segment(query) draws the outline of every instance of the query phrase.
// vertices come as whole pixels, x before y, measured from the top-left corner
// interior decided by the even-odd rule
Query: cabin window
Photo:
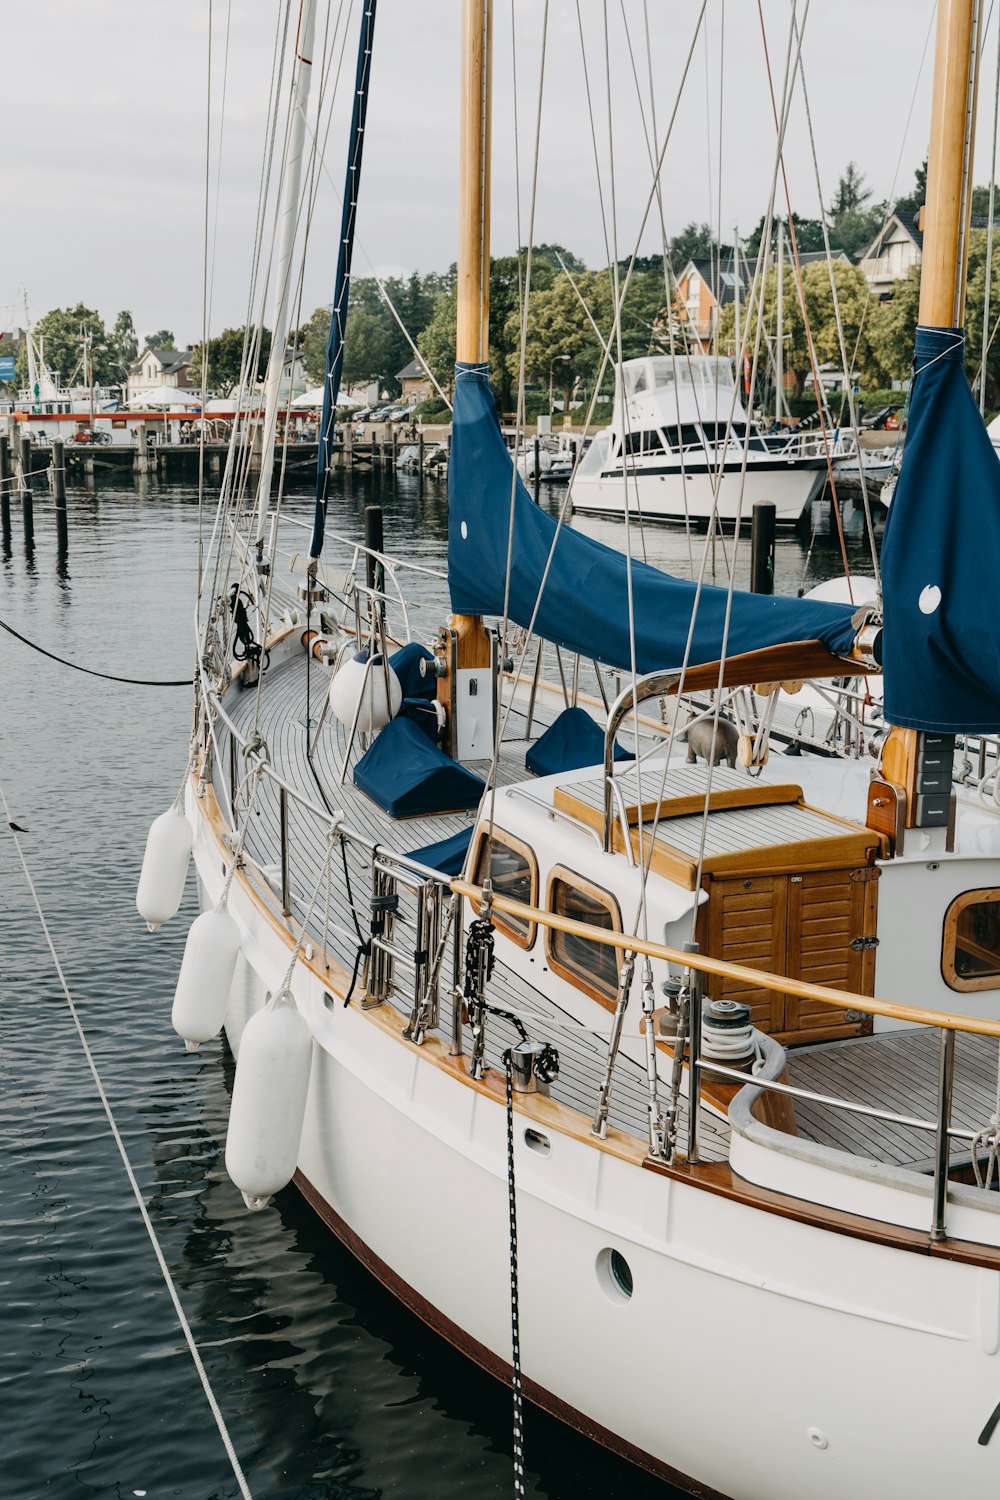
[[[1000,988],[1000,888],[984,888],[963,893],[952,902],[945,916],[942,959],[942,974],[948,986],[960,992]]]
[[[625,441],[625,453],[635,455],[662,452],[662,444],[658,429],[627,433]]]
[[[623,960],[622,949],[550,928],[547,933],[548,962],[553,971],[610,1009],[614,1008],[618,993],[619,973]],[[611,894],[568,870],[557,868],[550,875],[548,904],[552,914],[615,932],[622,932],[620,908]]]
[[[671,426],[664,429],[665,435],[672,448],[696,448],[704,452],[704,444],[696,424],[683,424],[679,427]]]
[[[473,871],[474,884],[481,886],[487,877],[492,880],[494,894],[528,905],[538,905],[538,871],[536,858],[530,847],[512,835],[494,828],[492,838],[486,829],[481,829]],[[533,947],[536,926],[525,918],[505,912],[494,911],[495,926],[519,946],[528,949]]]

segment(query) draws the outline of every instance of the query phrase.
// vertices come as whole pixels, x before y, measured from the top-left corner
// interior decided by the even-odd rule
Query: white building
[[[922,209],[915,213],[891,214],[873,241],[865,250],[858,263],[872,291],[882,300],[889,300],[892,295],[894,283],[904,278],[913,267],[920,265],[922,258]]]

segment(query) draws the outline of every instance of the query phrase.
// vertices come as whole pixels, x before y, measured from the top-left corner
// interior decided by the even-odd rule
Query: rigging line
[[[515,460],[512,465],[501,641],[501,657],[506,660],[509,633],[509,611],[518,475],[516,459],[524,421],[525,399],[525,365],[537,194],[545,73],[547,54],[549,0],[544,0],[539,65],[538,89],[525,273],[525,281],[520,331],[518,401],[515,429]],[[493,835],[495,812],[496,786],[502,731],[506,718],[500,723],[499,716],[495,731],[490,776],[489,837]],[[511,705],[516,687],[512,686]],[[484,10],[484,26],[488,24]]]
[[[989,344],[988,336],[991,305],[994,224],[995,181],[997,156],[998,118],[1000,111],[1000,23],[997,32],[997,54],[992,135],[992,149],[989,200],[989,215],[985,275],[982,349],[979,376],[979,405],[981,417],[985,415],[986,384],[986,367]]]
[[[720,449],[716,436],[716,445],[711,451],[700,408],[699,382],[693,378],[691,362],[691,349],[687,348],[684,354],[687,364],[701,449],[710,473],[714,504],[718,504],[718,493],[725,467],[725,456],[731,436],[731,425],[735,409],[732,405],[725,440]],[[656,178],[656,195],[660,224],[669,341],[675,390],[679,389],[673,329],[673,307],[670,290],[670,276],[674,275],[664,217],[662,181]],[[655,157],[649,131],[624,0],[620,0],[621,15],[636,91],[636,98],[651,168],[655,171]],[[680,441],[678,448],[691,576],[694,570],[687,496],[685,445]],[[650,88],[650,105],[654,142],[656,138],[655,111],[655,96],[652,79],[652,62],[648,20],[648,8],[644,1],[645,37]],[[730,564],[722,533],[723,556],[728,572]]]
[[[201,412],[199,446],[197,502],[197,566],[196,609],[200,607],[204,573],[204,500],[208,343],[210,174],[211,162],[212,82],[213,57],[212,50],[213,26],[213,0],[208,0],[207,23],[208,28],[206,74],[205,161],[204,196],[202,315],[202,349]]]
[[[623,290],[623,296],[628,286],[654,197],[656,179],[660,173],[680,107],[680,101],[688,75],[709,0],[701,0],[693,36],[685,60],[678,91],[671,114],[654,176],[654,186],[650,191],[640,225]],[[539,583],[536,599],[526,631],[525,644],[521,651],[516,669],[518,674],[523,670],[530,641],[552,566],[556,547],[569,510],[573,478],[578,470],[581,456],[578,452],[556,520],[556,526]],[[589,428],[594,416],[598,392],[606,370],[609,356],[604,356],[588,409],[585,426]],[[510,714],[509,704],[503,721],[505,727]],[[616,310],[616,320],[621,318],[621,303]]]
[[[18,856],[52,960],[113,1138],[167,1290],[241,1493],[245,1500],[253,1499],[223,1415],[218,1403],[143,1196],[64,973],[38,894],[17,833],[11,824],[11,812],[4,788],[0,784],[0,795]]]
[[[792,0],[786,53],[781,116],[780,121],[775,104],[770,62],[768,57],[768,74],[776,127],[776,157],[770,204],[772,213],[779,171],[785,181],[786,207],[788,198],[784,166],[784,144],[798,66],[811,0],[806,0],[800,27],[795,26],[797,0]],[[713,742],[717,733],[734,596],[735,579],[731,579],[727,593],[716,695],[716,708],[713,724]],[[701,822],[697,865],[694,890],[700,889],[702,883],[715,755],[709,757],[703,814]],[[738,536],[744,495],[741,485],[733,536]],[[693,940],[697,921],[697,908],[692,912],[691,931]],[[792,62],[793,43],[797,41],[795,56]]]
[[[297,225],[305,208],[296,297],[296,327],[301,321],[302,300],[304,293],[305,267],[318,193],[318,162],[320,149],[317,135],[311,137],[306,188],[299,202],[296,215]],[[281,459],[272,523],[274,540],[265,589],[264,603],[261,612],[261,639],[265,642],[270,631],[271,602],[276,571],[274,554],[277,550],[277,536],[284,502],[287,455],[290,424],[286,415],[282,438]],[[319,71],[316,108],[317,122],[322,117],[340,16],[339,12],[332,39],[329,32],[329,10],[322,54],[325,62]],[[348,32],[346,24],[340,58],[332,89],[324,148],[328,137]],[[256,686],[253,729],[258,730],[264,672],[259,671]],[[310,652],[307,658],[307,687],[309,680]],[[268,502],[268,514],[272,510]]]
[[[619,302],[619,280],[616,187],[609,32],[608,27],[608,0],[602,2],[609,164],[609,189],[615,301],[618,310],[613,331],[617,360],[616,380],[621,390],[622,435],[623,445],[624,515],[627,605],[628,612],[630,668],[633,708],[637,795],[639,810],[638,836],[641,861],[644,849],[644,831],[642,817],[642,795],[638,711],[638,680],[635,629],[635,613],[631,521],[628,487],[629,416],[623,377],[623,351],[621,331],[624,291]]]
[[[822,401],[822,390],[802,277],[801,265],[791,207],[790,192],[782,145],[780,159],[780,169],[783,185],[788,226],[796,270],[796,282],[804,323],[809,360],[817,396],[820,429],[827,466],[828,480],[832,493],[832,509],[835,520],[850,603],[855,604],[842,517],[833,473],[832,458]],[[763,12],[762,0],[757,0],[768,82],[775,124],[778,129],[778,117]],[[786,80],[789,98],[793,90],[801,48],[801,37],[791,80]],[[791,13],[794,22],[795,6],[794,0]]]
[[[780,154],[788,123],[791,101],[786,80],[782,101],[782,112],[768,202],[758,249],[753,281],[748,294],[746,330],[750,329],[753,318],[755,329],[751,370],[751,389],[756,381],[763,333],[763,303],[768,266]],[[709,555],[710,537],[706,537],[675,698],[677,703],[660,781],[646,859],[641,864],[640,888],[634,926],[645,905],[647,886],[660,819],[667,778],[676,742],[674,730],[685,685]],[[720,670],[721,680],[735,583],[735,551],[738,546],[748,451],[744,445],[742,460],[737,516],[734,528],[734,566],[730,574]],[[717,733],[722,694],[721,688],[716,692],[713,716],[713,740]],[[712,766],[710,762],[705,813],[710,795]],[[692,913],[692,938],[697,918],[697,906]],[[702,841],[705,835],[707,820],[703,813]]]
[[[588,115],[590,126],[598,199],[600,209],[602,233],[604,239],[607,263],[611,264],[611,252],[607,228],[607,215],[604,200],[594,114],[587,61],[587,52],[584,37],[580,0],[576,0],[576,9]]]
[[[247,299],[239,380],[236,393],[236,419],[233,425],[220,492],[218,517],[224,509],[232,511],[230,542],[225,564],[226,575],[230,572],[235,544],[235,526],[242,488],[239,475],[240,463],[248,469],[249,461],[242,417],[248,376],[250,355],[256,335],[253,313],[263,240],[264,228],[278,118],[277,103],[280,93],[290,14],[290,0],[286,0],[283,11],[279,8],[276,17],[267,117],[265,121],[261,169],[259,177],[250,280]],[[225,548],[219,543],[210,595],[214,599],[219,591]]]
[[[800,58],[799,72],[820,210],[820,214],[838,336],[838,344],[847,380],[848,410],[857,445],[859,473],[866,524],[866,530],[878,602],[881,607],[881,573],[870,496],[860,447],[858,417],[853,387],[852,371],[847,362],[846,346],[839,297],[834,273],[828,223],[822,208],[823,196],[803,59]],[[810,555],[817,532],[814,524]]]
[[[32,641],[1,619],[0,628],[40,654],[64,666],[102,679],[130,685],[157,687],[188,687],[192,685],[193,677],[176,680],[159,680],[143,679],[107,673],[81,665],[58,656]]]
[[[908,112],[904,125],[898,154],[891,184],[886,216],[873,244],[878,244],[888,225],[893,213],[892,205],[910,126],[916,105],[928,49],[934,28],[937,9],[937,0],[930,7],[930,15]],[[873,289],[870,283],[866,285],[866,292],[851,362],[852,369],[856,362]]]

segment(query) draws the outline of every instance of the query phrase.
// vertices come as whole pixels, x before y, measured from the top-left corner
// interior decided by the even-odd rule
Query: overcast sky
[[[34,0],[4,9],[3,233],[0,237],[0,324],[23,323],[25,293],[31,318],[83,300],[111,322],[120,308],[132,310],[139,334],[170,327],[182,345],[200,338],[209,0]],[[356,271],[389,273],[443,269],[455,258],[459,0],[379,0]],[[857,160],[877,198],[908,190],[926,150],[933,43],[920,67],[934,8],[931,0],[811,0],[802,54],[826,202],[849,158]],[[717,220],[721,129],[721,216],[724,233],[752,228],[766,207],[775,137],[757,6],[753,0],[709,0],[707,27],[699,39],[667,150],[662,180],[667,233],[692,220]],[[274,40],[285,0],[213,0],[215,140],[218,145],[223,59],[230,24],[213,272],[212,330],[244,322]],[[535,240],[563,242],[592,265],[607,264],[587,106],[576,0],[550,0]],[[652,180],[620,0],[608,0],[614,180],[619,254],[633,249]],[[511,0],[495,0],[493,251],[506,253],[517,246]],[[657,125],[661,139],[672,112],[700,6],[693,0],[647,0]],[[525,240],[541,52],[542,0],[514,0],[523,234]],[[338,196],[324,181],[314,219],[303,294],[303,317],[331,297],[339,217]],[[580,0],[606,210],[611,182],[602,0]],[[816,215],[816,187],[799,88],[785,148],[794,211]],[[344,164],[359,0],[343,0],[351,12],[347,54],[330,127],[327,165],[339,192]],[[975,179],[989,180],[996,20],[986,41]],[[779,92],[788,42],[790,0],[764,0],[767,42]],[[642,0],[625,0],[624,10],[650,118]],[[661,248],[655,214],[641,242],[647,254]],[[327,16],[327,0],[319,0],[317,60]],[[342,8],[330,0],[331,29]]]

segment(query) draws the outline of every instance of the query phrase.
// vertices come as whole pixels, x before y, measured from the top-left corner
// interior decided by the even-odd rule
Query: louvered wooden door
[[[787,876],[771,877],[710,878],[708,882],[707,937],[700,940],[710,955],[728,962],[780,974],[786,974]],[[784,1024],[785,995],[729,980],[706,976],[705,989],[713,998],[737,1001],[751,1005],[753,1026],[774,1036],[781,1032]]]
[[[877,870],[865,867],[787,875],[713,878],[706,881],[710,899],[702,911],[699,938],[708,954],[726,961],[861,994],[873,994],[877,885]],[[733,981],[708,978],[705,991],[715,998],[738,1000],[751,1005],[753,1024],[787,1045],[857,1035],[871,1029],[871,1018]]]
[[[788,975],[813,984],[865,994],[873,993],[877,871],[866,867],[858,869],[809,872],[788,877],[787,939]],[[871,1028],[871,1017],[861,1018],[856,1011],[839,1011],[813,1001],[787,996],[785,1003],[784,1030],[797,1042],[855,1035]]]

